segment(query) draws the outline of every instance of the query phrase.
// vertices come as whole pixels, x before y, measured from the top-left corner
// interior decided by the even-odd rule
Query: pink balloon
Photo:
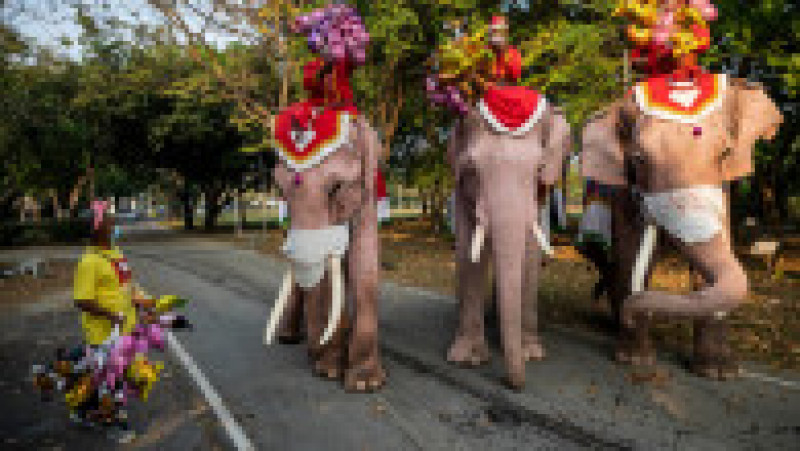
[[[363,64],[366,62],[367,56],[366,58],[366,53],[364,49],[357,49],[354,56],[354,59],[357,64]]]
[[[138,354],[145,354],[148,350],[149,349],[148,342],[146,338],[140,338],[135,341],[135,347],[134,345],[135,353]]]
[[[122,354],[129,355],[133,354],[135,339],[131,336],[126,335],[120,338],[120,341],[118,345],[120,349]]]
[[[163,332],[161,328],[158,324],[152,324],[149,328],[148,333],[148,337],[150,342],[152,346],[158,349],[163,349],[164,347]]]
[[[317,9],[317,10],[312,11],[310,15],[313,22],[317,22],[317,23],[323,20],[324,16],[324,14],[321,10]]]

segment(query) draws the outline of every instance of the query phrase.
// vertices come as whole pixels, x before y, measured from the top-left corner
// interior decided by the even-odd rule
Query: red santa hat
[[[505,16],[500,15],[496,15],[491,18],[489,28],[490,30],[499,29],[507,29],[508,27],[507,20]]]

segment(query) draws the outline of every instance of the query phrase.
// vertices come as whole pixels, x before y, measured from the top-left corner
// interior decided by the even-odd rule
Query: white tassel
[[[274,306],[266,325],[264,335],[264,344],[268,346],[272,344],[277,326],[288,303],[293,283],[292,269],[290,267],[285,274],[278,298]]]
[[[341,266],[341,259],[337,256],[330,256],[332,294],[331,309],[329,316],[329,320],[320,342],[321,346],[325,345],[331,338],[338,326],[344,305],[343,300],[343,290]]]
[[[637,255],[632,278],[632,293],[640,293],[644,288],[645,276],[650,263],[653,251],[655,247],[657,236],[657,231],[656,226],[651,224],[646,226],[643,236],[639,251]]]

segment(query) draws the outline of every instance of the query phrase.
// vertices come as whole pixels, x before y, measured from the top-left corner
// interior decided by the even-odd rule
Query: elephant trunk
[[[530,205],[524,205],[527,198],[516,193],[496,193],[491,202],[488,218],[489,234],[492,244],[494,271],[497,283],[498,305],[502,342],[509,384],[516,389],[522,389],[525,379],[525,370],[522,346],[522,302],[523,270],[525,254],[525,244],[528,227],[526,211]]]

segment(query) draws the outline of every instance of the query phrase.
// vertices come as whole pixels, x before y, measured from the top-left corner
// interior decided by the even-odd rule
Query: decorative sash
[[[478,109],[484,118],[496,132],[517,136],[527,133],[541,117],[546,105],[545,98],[536,91],[524,86],[494,86],[486,91],[483,97],[478,101]]]
[[[312,106],[310,102],[299,102],[292,105],[278,115],[275,126],[275,136],[279,155],[293,171],[303,171],[321,162],[330,154],[338,149],[347,141],[352,121],[358,113],[355,107],[325,108],[316,118],[312,118]]]
[[[695,89],[675,89],[670,84],[667,76],[652,77],[638,84],[634,89],[634,95],[637,103],[642,111],[646,114],[663,119],[692,124],[698,123],[701,119],[716,109],[722,102],[727,86],[727,76],[723,74],[701,74],[696,80]]]

